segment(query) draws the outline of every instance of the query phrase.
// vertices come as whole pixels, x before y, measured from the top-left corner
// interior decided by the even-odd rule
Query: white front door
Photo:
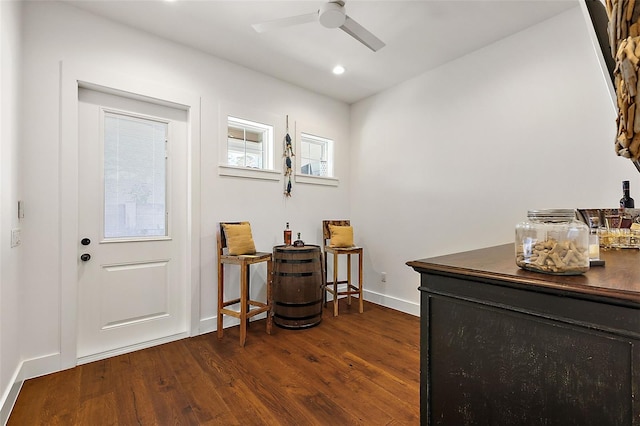
[[[186,336],[188,331],[186,262],[187,199],[187,111],[142,100],[81,88],[79,92],[78,112],[79,240],[77,359],[79,364]]]

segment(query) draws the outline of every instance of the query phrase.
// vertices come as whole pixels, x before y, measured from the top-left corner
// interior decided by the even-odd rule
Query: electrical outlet
[[[11,232],[11,247],[15,247],[20,245],[21,243],[21,230],[19,229],[12,229]]]
[[[386,283],[386,272],[382,272],[381,275],[381,282]]]

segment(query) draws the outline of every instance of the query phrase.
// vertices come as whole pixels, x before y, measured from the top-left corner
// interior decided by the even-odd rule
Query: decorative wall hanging
[[[289,134],[289,120],[287,114],[286,119],[286,134],[284,142],[284,151],[283,155],[285,158],[284,168],[285,184],[285,190],[284,192],[285,196],[289,197],[291,196],[292,186],[291,177],[293,173],[293,161],[292,157],[295,156],[292,146],[292,140]]]
[[[617,125],[618,127],[615,144],[615,151],[619,155],[636,161],[640,159],[640,113],[638,104],[640,87],[639,83],[640,43],[640,5],[636,5],[635,1],[617,0],[606,0],[606,7],[609,20],[609,40],[616,65],[614,72],[618,109]]]

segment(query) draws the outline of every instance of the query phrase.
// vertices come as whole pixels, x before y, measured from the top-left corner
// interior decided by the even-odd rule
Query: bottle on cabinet
[[[620,208],[634,208],[634,200],[630,195],[629,181],[626,181],[626,180],[622,182],[623,190],[623,196],[620,200]]]
[[[284,244],[288,246],[290,246],[292,243],[292,232],[290,228],[289,229],[289,224],[287,221],[286,226],[286,227],[284,231]]]

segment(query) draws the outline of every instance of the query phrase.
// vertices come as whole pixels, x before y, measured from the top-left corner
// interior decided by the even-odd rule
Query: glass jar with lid
[[[585,273],[589,268],[589,229],[587,225],[577,219],[575,209],[551,209],[547,210],[528,210],[528,220],[520,223],[516,226],[515,239],[515,246],[516,264],[523,269],[550,274],[563,275],[575,275]]]

